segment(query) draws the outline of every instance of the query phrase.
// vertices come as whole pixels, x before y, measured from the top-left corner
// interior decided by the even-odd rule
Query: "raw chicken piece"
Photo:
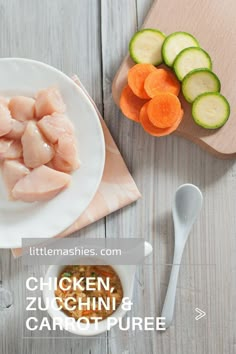
[[[55,152],[53,148],[45,139],[42,135],[38,128],[36,123],[33,121],[29,121],[26,127],[23,135],[21,140],[23,147],[23,152],[24,162],[26,166],[30,168],[34,168],[47,163],[53,158]]]
[[[0,104],[1,104],[7,108],[8,108],[8,99],[2,96],[0,96]]]
[[[37,118],[41,118],[47,115],[51,115],[51,114],[56,112],[59,113],[64,113],[66,108],[65,104],[58,89],[54,88],[50,88],[39,91],[36,97],[35,107],[36,109],[36,116]]]
[[[0,103],[0,136],[4,136],[6,134],[11,130],[12,126],[11,116],[10,112],[6,106]]]
[[[15,199],[21,200],[26,202],[43,201],[48,200],[54,197],[68,185],[71,180],[71,176],[67,174],[54,170],[48,167],[43,165],[33,170],[29,174],[18,181],[12,191],[12,194]]]
[[[7,139],[5,138],[1,138],[0,141],[0,160],[9,159],[17,159],[21,157],[22,157],[22,146],[20,141],[16,141]]]
[[[4,138],[0,138],[0,160],[4,159],[2,157],[7,151],[10,147],[13,142],[13,140],[9,140]]]
[[[74,132],[74,128],[72,123],[68,118],[68,117],[62,114],[57,113],[53,113],[55,114],[45,116],[38,122],[38,126],[45,137],[52,143],[56,143],[59,137],[65,134],[73,134]]]
[[[5,160],[2,167],[2,171],[3,179],[8,190],[9,198],[9,199],[13,199],[12,196],[12,190],[16,183],[30,172],[28,168],[21,162],[18,160]]]
[[[10,111],[13,118],[20,121],[24,121],[33,119],[35,114],[35,101],[33,98],[22,96],[16,96],[12,98],[11,99],[8,105]]]
[[[53,159],[52,160],[52,164],[55,169],[60,171],[67,172],[71,172],[79,168],[80,166],[76,141],[74,136],[68,135],[64,135],[59,138],[58,142],[55,146],[56,153]]]
[[[21,139],[22,136],[24,132],[26,126],[26,122],[21,122],[14,119],[12,119],[12,128],[9,133],[4,136],[5,137],[11,139]]]

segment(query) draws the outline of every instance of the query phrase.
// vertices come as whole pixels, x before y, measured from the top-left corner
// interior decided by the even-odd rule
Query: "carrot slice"
[[[101,275],[107,277],[112,277],[113,275],[113,274],[102,269],[98,268],[97,267],[97,271],[98,275]]]
[[[156,71],[157,69],[153,65],[144,63],[142,64],[137,64],[135,65],[129,70],[128,75],[128,84],[129,86],[136,96],[143,99],[148,99],[150,98],[147,94],[144,88],[144,84],[146,79],[150,73]]]
[[[160,69],[156,69],[156,71],[151,72],[146,79],[144,84],[144,88],[148,96],[151,98],[155,97],[158,94],[164,92],[169,92],[177,96],[179,95],[180,89],[180,84],[174,73],[169,70],[161,68]]]
[[[140,114],[140,122],[145,131],[151,135],[158,137],[165,136],[170,134],[176,130],[181,122],[183,117],[183,111],[182,108],[179,114],[179,117],[175,123],[170,127],[166,128],[160,128],[156,127],[150,122],[147,111],[149,103],[148,101],[141,109]]]
[[[150,104],[148,106],[148,114],[150,122],[155,126],[159,128],[167,128],[172,126],[177,120],[179,116],[181,109],[181,104],[177,96],[176,96],[171,93],[161,93],[156,96],[150,100]]]
[[[137,122],[139,122],[139,115],[141,107],[148,101],[146,100],[141,99],[135,95],[128,85],[126,86],[125,86],[121,94],[120,101],[120,108],[123,114],[128,118]]]
[[[83,316],[85,316],[90,314],[94,311],[90,310],[83,310],[82,315]]]

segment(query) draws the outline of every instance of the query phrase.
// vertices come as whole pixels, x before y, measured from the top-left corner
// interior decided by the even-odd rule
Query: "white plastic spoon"
[[[168,287],[164,303],[161,317],[165,317],[165,328],[169,327],[172,321],[174,312],[175,300],[178,277],[180,265],[184,248],[189,235],[191,229],[200,212],[202,205],[203,197],[201,192],[197,186],[190,184],[185,184],[180,186],[177,190],[175,195],[174,204],[172,210],[174,224],[175,236],[175,245],[173,263]]]

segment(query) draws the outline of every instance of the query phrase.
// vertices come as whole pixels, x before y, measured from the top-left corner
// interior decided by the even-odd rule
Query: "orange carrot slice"
[[[125,86],[121,94],[120,101],[120,108],[123,114],[128,118],[137,122],[139,122],[139,115],[141,108],[147,101],[148,100],[145,100],[141,99],[135,95],[128,85],[126,86]]]
[[[172,126],[177,120],[179,116],[181,109],[181,104],[177,96],[176,96],[171,93],[161,93],[156,96],[150,100],[150,102],[148,106],[148,114],[150,122],[155,126],[159,128],[167,128]]]
[[[151,98],[155,97],[158,94],[164,92],[169,92],[177,96],[179,95],[180,89],[180,84],[174,73],[167,69],[161,68],[150,73],[146,79],[144,84],[144,88],[148,96]]]
[[[85,316],[90,314],[94,311],[90,310],[83,310],[82,315],[83,316]]]
[[[102,275],[108,277],[112,277],[113,275],[112,273],[103,269],[100,268],[102,267],[97,266],[96,269],[98,275]]]
[[[150,122],[147,111],[149,103],[148,101],[141,109],[140,114],[140,122],[144,130],[148,133],[153,136],[159,137],[168,135],[175,131],[178,127],[182,120],[183,116],[183,111],[182,108],[179,114],[179,118],[177,120],[171,127],[167,128],[160,128],[156,127]]]
[[[145,63],[141,64],[137,64],[135,65],[129,70],[128,75],[128,84],[129,86],[136,96],[143,99],[148,99],[150,98],[147,94],[144,88],[144,84],[146,79],[150,73],[155,71],[157,70],[153,65],[149,64],[143,64]]]
[[[99,275],[101,275],[107,277],[112,277],[112,273],[107,272],[102,270],[99,270]]]

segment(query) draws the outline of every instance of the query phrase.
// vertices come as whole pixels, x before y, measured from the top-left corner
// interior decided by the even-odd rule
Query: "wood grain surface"
[[[235,44],[236,30],[236,24],[234,14],[236,7],[235,0],[228,0],[225,2],[214,0],[199,1],[195,0],[171,0],[167,2],[163,0],[154,1],[142,27],[159,29],[167,35],[177,31],[185,31],[194,35],[198,40],[200,44],[211,56],[213,63],[213,70],[220,78],[222,85],[221,90],[222,94],[226,96],[230,103],[231,107],[231,113],[230,118],[226,124],[221,129],[215,130],[207,130],[196,125],[191,116],[191,106],[180,96],[185,114],[182,122],[175,133],[199,145],[220,158],[236,158],[236,97],[234,93],[235,89],[236,73],[235,69],[236,63],[236,48]],[[119,69],[113,83],[113,95],[115,102],[119,105],[120,94],[127,81],[127,71],[135,64],[130,57],[126,56]]]
[[[21,259],[13,259],[10,250],[0,250],[0,278],[2,287],[13,293],[13,305],[0,312],[0,354],[39,354],[43,353],[74,354],[236,354],[236,192],[236,163],[232,160],[219,160],[188,141],[174,135],[160,140],[148,136],[139,126],[124,118],[114,103],[111,91],[113,78],[125,55],[130,37],[141,26],[151,4],[152,0],[20,0],[0,0],[0,57],[19,56],[41,60],[57,67],[69,75],[77,73],[99,107],[143,196],[140,201],[115,213],[77,233],[77,237],[138,237],[147,239],[152,243],[154,252],[146,265],[137,269],[132,312],[133,316],[160,316],[169,277],[174,245],[172,221],[170,211],[175,190],[182,183],[194,183],[200,187],[204,195],[204,205],[200,218],[195,225],[185,249],[177,291],[175,318],[169,330],[164,333],[156,332],[122,332],[115,328],[110,333],[93,338],[64,338],[57,331],[52,338],[38,339],[33,332],[30,338],[23,338],[25,291],[24,280],[30,270],[35,276],[45,269],[25,269]],[[186,9],[190,17],[199,2],[207,10],[205,1],[189,1]],[[221,7],[221,2],[216,0],[206,21],[212,21],[212,17]],[[195,322],[196,306],[207,312],[207,316]],[[169,16],[174,16],[170,1],[164,4]],[[226,0],[223,6],[232,5],[231,0]],[[230,31],[229,24],[220,23]],[[226,63],[222,64],[227,73]]]

